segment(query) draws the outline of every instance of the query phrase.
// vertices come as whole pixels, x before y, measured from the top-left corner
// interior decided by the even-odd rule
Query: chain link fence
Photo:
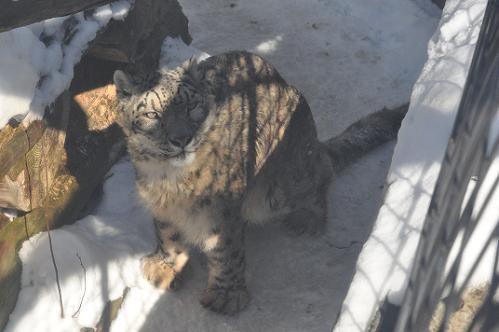
[[[497,298],[499,291],[499,202],[494,197],[494,191],[499,190],[499,166],[497,162],[499,155],[499,138],[493,137],[492,124],[499,118],[499,0],[489,0],[485,13],[475,51],[455,122],[423,228],[408,286],[401,308],[395,310],[389,324],[382,324],[381,331],[421,332],[430,330],[435,331],[448,331],[450,318],[462,305],[462,298],[470,284],[471,277],[480,264],[486,252],[491,250],[495,252],[492,271],[476,309],[464,324],[464,331],[499,331],[499,303]],[[483,243],[471,243],[470,239],[482,220],[486,211],[490,215],[490,211],[495,211]],[[471,265],[463,265],[463,254],[468,245],[478,247],[479,254]],[[439,310],[439,317],[436,323],[435,316]]]

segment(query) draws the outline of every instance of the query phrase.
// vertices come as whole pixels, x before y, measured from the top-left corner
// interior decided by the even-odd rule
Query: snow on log
[[[2,0],[1,3],[2,10],[0,12],[0,32],[1,32],[44,20],[49,18],[65,16],[93,8],[111,2],[111,0],[52,0],[49,5],[45,0],[24,0],[20,1]]]

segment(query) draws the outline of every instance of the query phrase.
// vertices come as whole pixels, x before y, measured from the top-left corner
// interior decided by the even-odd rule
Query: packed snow
[[[114,3],[99,7],[89,16],[79,13],[70,16],[54,18],[11,30],[0,34],[0,129],[4,127],[11,118],[28,123],[33,120],[42,118],[46,109],[64,90],[68,88],[73,77],[73,68],[80,59],[89,42],[94,39],[98,30],[105,26],[111,19],[123,20],[131,6],[131,0],[121,0]]]
[[[403,122],[387,179],[388,189],[373,230],[360,255],[353,280],[343,306],[335,331],[365,331],[379,304],[387,297],[392,304],[401,304],[420,234],[454,122],[475,47],[487,0],[447,0],[439,27],[429,43],[427,61],[412,93],[409,112]],[[491,231],[498,222],[497,209],[499,198],[499,189],[496,188],[492,201],[472,236],[464,252],[463,263],[457,279],[457,285],[462,284],[465,276],[478,255]],[[492,272],[496,243],[492,243],[483,257],[483,261],[471,279],[470,286],[477,286],[489,280]],[[493,164],[484,180],[485,185],[478,195],[477,207],[482,204],[486,191],[499,171],[499,155]],[[490,137],[497,137],[498,118],[496,117]],[[454,244],[454,251],[458,248],[459,240]],[[450,258],[455,257],[456,252],[452,251]]]
[[[466,73],[483,8],[483,0],[449,0],[438,31],[430,42],[428,52],[429,60],[421,73],[421,69],[427,58],[427,45],[438,24],[441,12],[427,0],[296,0],[284,6],[278,1],[211,0],[207,1],[181,0],[194,40],[192,48],[175,39],[164,40],[162,67],[170,68],[192,57],[198,61],[211,54],[233,49],[247,49],[262,55],[275,65],[288,82],[301,89],[311,105],[321,138],[332,137],[358,118],[385,106],[394,106],[408,101],[416,78],[421,75],[411,98],[411,110],[403,126],[390,175],[386,183],[387,195],[374,231],[355,270],[358,255],[369,234],[383,197],[385,180],[394,144],[381,147],[339,175],[329,194],[329,227],[325,233],[316,237],[291,238],[274,226],[250,228],[247,235],[247,280],[252,299],[248,308],[236,317],[219,316],[203,309],[197,302],[205,282],[206,268],[202,255],[195,255],[181,289],[174,293],[162,293],[152,288],[141,276],[139,258],[153,250],[155,241],[151,218],[137,203],[133,180],[133,168],[126,158],[113,167],[105,184],[102,202],[92,214],[70,225],[51,232],[59,274],[65,317],[61,319],[57,289],[46,233],[40,233],[24,243],[20,253],[23,262],[22,287],[17,304],[6,331],[77,331],[82,327],[95,327],[107,301],[121,297],[126,286],[130,288],[111,330],[120,331],[329,331],[333,326],[353,276],[356,293],[350,289],[338,328],[353,326],[354,331],[369,319],[378,299],[365,285],[369,282],[386,294],[389,289],[403,289],[403,277],[389,287],[367,269],[375,267],[377,257],[370,258],[368,248],[380,251],[379,263],[389,267],[393,259],[374,244],[376,238],[400,241],[396,229],[410,237],[406,248],[415,246],[411,230],[402,228],[400,222],[408,208],[414,216],[423,216],[445,146]],[[15,102],[30,107],[39,88],[35,80],[34,86]],[[29,57],[21,58],[38,78],[40,72]],[[18,61],[19,57],[5,55],[0,44],[0,65],[4,58]],[[382,215],[392,216],[380,227]],[[459,23],[450,23],[459,12]],[[449,94],[444,100],[439,97],[441,93]],[[108,9],[102,9],[102,15],[109,15]],[[380,279],[386,271],[380,268]],[[419,189],[411,196],[408,191]],[[408,179],[397,181],[402,175]],[[22,47],[33,47],[31,42]]]

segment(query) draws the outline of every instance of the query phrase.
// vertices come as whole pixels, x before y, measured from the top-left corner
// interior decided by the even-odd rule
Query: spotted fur
[[[127,136],[128,148],[136,170],[138,193],[155,218],[159,243],[157,252],[143,259],[144,274],[153,283],[162,288],[174,288],[189,257],[188,248],[196,245],[206,253],[209,271],[206,289],[200,304],[216,312],[232,315],[244,308],[250,301],[245,282],[244,230],[246,223],[262,223],[270,221],[279,221],[294,233],[314,233],[324,225],[326,218],[326,192],[333,175],[332,159],[333,151],[318,140],[312,115],[306,100],[297,89],[287,84],[274,68],[260,57],[246,52],[230,52],[209,58],[198,64],[190,62],[174,70],[164,72],[143,84],[136,84],[132,78],[119,70],[114,76],[122,110],[120,123]]]

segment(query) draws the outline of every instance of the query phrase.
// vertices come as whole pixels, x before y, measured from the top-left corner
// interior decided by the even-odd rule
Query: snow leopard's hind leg
[[[308,234],[312,235],[324,229],[327,219],[327,192],[332,176],[332,168],[330,160],[323,147],[318,143],[317,148],[309,150],[308,161],[304,163],[301,172],[301,176],[293,176],[293,181],[286,183],[285,193],[287,191],[286,204],[291,211],[282,219],[282,224],[287,231],[293,235],[297,235]]]

